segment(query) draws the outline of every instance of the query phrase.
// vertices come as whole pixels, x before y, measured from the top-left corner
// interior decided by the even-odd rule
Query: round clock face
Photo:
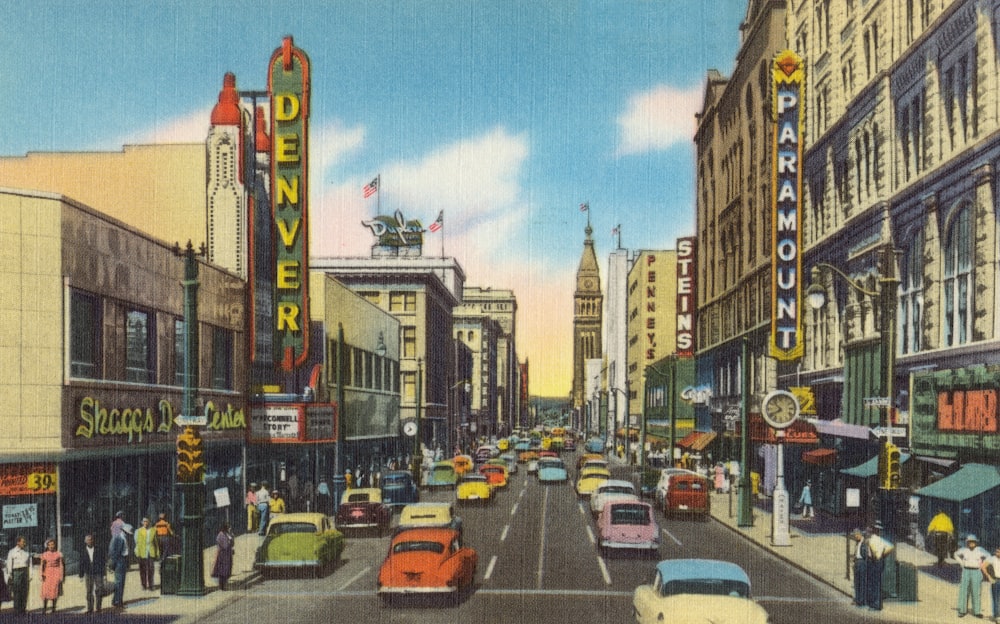
[[[781,390],[775,390],[767,395],[762,402],[762,416],[768,424],[775,428],[785,428],[791,425],[795,421],[799,414],[799,406],[798,401],[794,395],[789,392]]]
[[[594,283],[592,279],[586,279],[584,282],[584,286],[586,289],[590,289],[594,287]]]
[[[417,423],[411,420],[406,422],[403,426],[403,430],[404,434],[411,437],[417,434]]]

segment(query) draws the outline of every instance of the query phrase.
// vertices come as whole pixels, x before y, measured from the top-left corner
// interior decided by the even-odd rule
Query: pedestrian
[[[258,534],[262,536],[266,534],[267,527],[270,517],[270,493],[268,481],[262,481],[260,487],[257,491],[257,505],[260,517],[259,524],[259,530]]]
[[[248,487],[248,490],[245,497],[245,502],[247,514],[247,533],[251,533],[257,531],[259,527],[260,515],[257,506],[257,495],[256,491],[258,487],[257,483],[251,482]]]
[[[42,612],[44,614],[51,600],[51,612],[55,613],[57,600],[61,593],[65,570],[65,562],[62,554],[57,548],[57,541],[51,538],[46,541],[46,550],[40,556],[41,599],[43,603]]]
[[[157,521],[154,526],[156,543],[162,559],[170,555],[174,554],[174,533],[165,513],[159,513]]]
[[[332,494],[326,477],[322,477],[317,487],[317,510],[326,515],[333,515],[333,503]]]
[[[854,595],[853,604],[859,607],[863,607],[867,605],[866,592],[866,567],[868,556],[868,548],[867,535],[859,528],[855,528],[851,533],[851,538],[855,543],[853,555],[853,573]]]
[[[117,511],[111,523],[110,528],[111,537],[114,538],[120,534],[125,523],[123,517],[125,512],[120,510],[121,511]]]
[[[351,469],[347,469],[345,473],[345,483],[347,489],[352,489],[354,485],[354,478]]]
[[[808,479],[802,489],[798,502],[802,507],[802,511],[801,518],[814,517],[813,502],[811,492],[811,481]]]
[[[1000,572],[1000,547],[996,547],[993,555],[986,559],[982,566],[982,570],[984,577],[989,584],[991,597],[992,614],[992,618],[994,622],[1000,621],[1000,583],[997,582],[997,577]]]
[[[2,602],[10,602],[13,598],[11,594],[7,583],[5,577],[4,571],[0,568],[0,608],[2,608]]]
[[[726,488],[727,481],[726,480],[725,469],[721,463],[714,466],[714,486],[716,493],[723,493]]]
[[[111,539],[108,552],[108,565],[114,573],[114,589],[112,597],[112,607],[120,609],[124,608],[123,596],[128,565],[129,551],[126,535],[131,535],[133,531],[131,525],[123,524],[122,529],[116,536]]]
[[[931,520],[927,528],[927,540],[937,558],[937,565],[940,566],[944,565],[945,560],[955,549],[954,525],[951,519],[942,509],[938,509],[937,513]]]
[[[86,594],[87,613],[94,613],[96,604],[96,611],[101,613],[103,596],[103,590],[107,561],[105,551],[96,547],[93,534],[87,534],[84,539],[84,549],[80,552],[79,575],[84,581]]]
[[[160,554],[157,542],[155,529],[150,527],[150,521],[148,517],[143,517],[140,528],[135,531],[135,554],[138,559],[140,578],[143,589],[148,590],[154,590],[154,583],[155,561],[159,558]]]
[[[22,614],[26,612],[32,561],[31,556],[27,549],[27,539],[23,536],[18,536],[15,541],[15,547],[8,552],[5,564],[5,568],[13,601],[13,607],[16,614]]]
[[[226,590],[226,584],[232,573],[234,549],[235,539],[230,530],[229,523],[223,522],[216,537],[217,553],[211,576],[218,579],[219,589]]]
[[[970,596],[973,611],[976,617],[982,618],[981,601],[981,586],[983,579],[982,567],[989,557],[989,553],[978,545],[978,538],[973,534],[968,534],[965,540],[966,545],[955,552],[955,556],[962,568],[961,578],[959,584],[958,603],[957,607],[959,617],[964,617],[968,610]]]
[[[870,534],[867,540],[868,550],[868,559],[865,567],[866,581],[866,586],[865,590],[868,606],[872,610],[881,611],[883,606],[882,587],[882,579],[885,562],[885,558],[894,547],[890,542],[881,536],[882,524],[876,521],[870,529]]]
[[[270,494],[269,513],[272,520],[276,515],[281,514],[286,512],[286,503],[280,491],[275,490]]]

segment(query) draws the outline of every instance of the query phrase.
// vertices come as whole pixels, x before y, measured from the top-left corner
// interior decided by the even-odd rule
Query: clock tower
[[[574,296],[574,328],[573,337],[574,341],[573,362],[574,369],[572,395],[574,408],[583,408],[590,397],[586,396],[589,387],[586,378],[586,360],[602,358],[602,332],[603,298],[601,288],[599,268],[592,239],[592,230],[589,220],[585,230],[586,237],[577,275]]]

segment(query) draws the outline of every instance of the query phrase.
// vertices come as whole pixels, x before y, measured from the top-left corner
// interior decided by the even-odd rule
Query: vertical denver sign
[[[800,199],[802,179],[801,168],[804,113],[803,108],[804,69],[802,59],[792,51],[785,50],[775,57],[773,70],[774,90],[772,113],[774,117],[772,199],[772,288],[770,350],[772,357],[781,360],[793,360],[801,357],[804,351],[801,328],[801,210]]]
[[[272,211],[277,239],[276,244],[274,337],[275,359],[283,370],[290,371],[302,365],[308,356],[308,245],[307,228],[308,178],[307,155],[310,76],[308,56],[301,50],[293,47],[292,37],[285,37],[281,48],[276,49],[270,61],[268,76],[268,90],[271,100],[272,146],[271,163],[272,195]]]

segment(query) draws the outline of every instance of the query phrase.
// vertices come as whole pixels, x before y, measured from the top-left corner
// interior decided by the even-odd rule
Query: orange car
[[[496,464],[485,464],[480,467],[479,472],[486,476],[488,482],[492,487],[499,488],[506,487],[508,482],[508,471],[506,467]]]
[[[388,603],[394,596],[438,593],[454,595],[456,599],[461,591],[473,585],[478,559],[476,551],[462,544],[461,532],[448,528],[415,528],[401,531],[392,539],[388,554],[381,566],[377,583],[377,594]]]
[[[465,455],[456,455],[452,461],[456,475],[460,476],[471,470],[474,464],[472,457]]]

